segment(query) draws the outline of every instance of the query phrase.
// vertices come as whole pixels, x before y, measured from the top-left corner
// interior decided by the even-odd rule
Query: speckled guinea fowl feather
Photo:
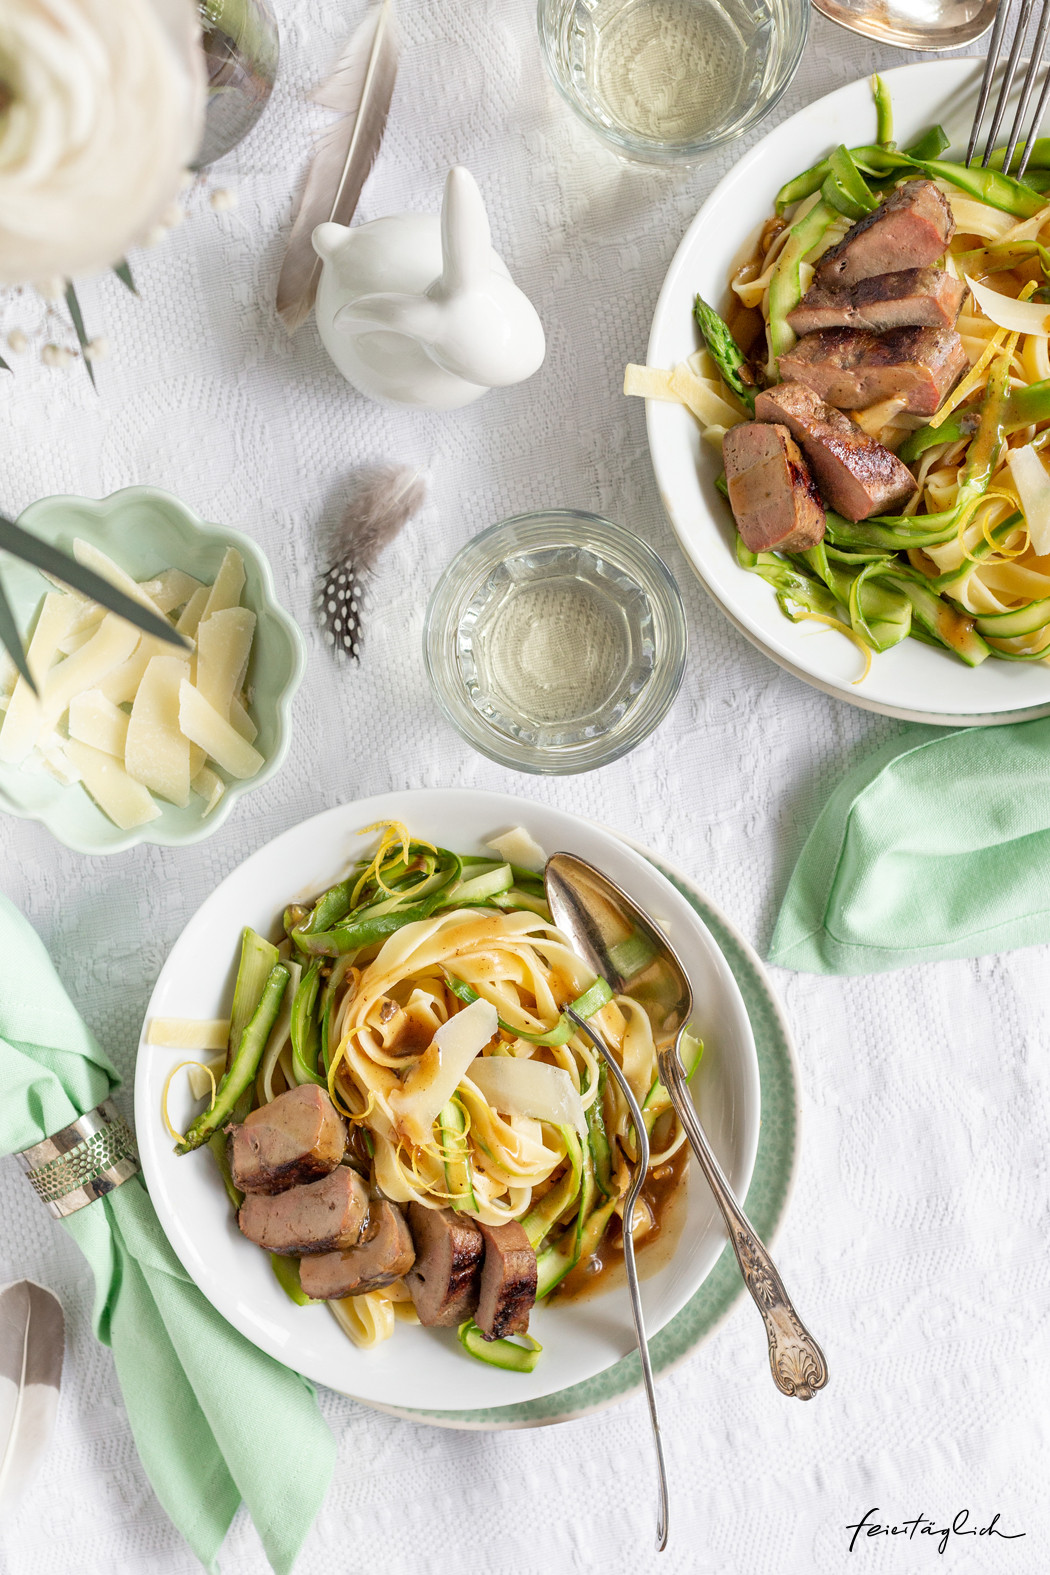
[[[317,602],[327,644],[358,660],[363,633],[362,620],[366,582],[380,555],[422,505],[427,490],[422,470],[392,465],[362,468],[351,477],[349,501],[339,522],[329,535],[327,559],[329,564]]]
[[[43,1458],[54,1428],[64,1355],[64,1318],[61,1305],[52,1292],[30,1281],[23,1280],[0,1289],[0,1524],[12,1513],[22,1493]]]
[[[398,59],[392,0],[382,0],[364,18],[344,48],[335,72],[313,95],[316,102],[343,112],[343,117],[319,140],[283,261],[277,289],[277,311],[289,332],[294,332],[308,316],[315,299],[322,264],[311,244],[312,231],[321,223],[332,221],[348,226],[354,214],[365,181],[375,161],[384,132],[396,78]]]

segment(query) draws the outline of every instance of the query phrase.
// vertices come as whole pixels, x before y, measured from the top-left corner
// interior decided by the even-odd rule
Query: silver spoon
[[[921,8],[921,20],[917,9],[906,0],[812,0],[814,7],[831,21],[853,32],[885,44],[921,52],[939,52],[959,49],[979,38],[988,30],[996,16],[997,0],[981,0],[975,11],[972,0],[936,0],[932,6]]]
[[[678,1051],[680,1039],[692,1013],[692,991],[683,966],[664,934],[621,889],[583,860],[564,852],[549,858],[545,873],[546,894],[554,922],[568,937],[573,948],[617,994],[633,994],[645,1006],[654,1025],[660,1079],[669,1096],[723,1216],[747,1288],[762,1315],[766,1328],[773,1379],[782,1393],[807,1401],[828,1382],[825,1356],[798,1317],[772,1261],[736,1199],[696,1115]],[[640,1308],[636,1317],[642,1341]]]

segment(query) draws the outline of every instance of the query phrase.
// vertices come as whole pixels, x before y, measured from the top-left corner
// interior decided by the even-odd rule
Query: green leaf
[[[78,563],[72,556],[41,540],[13,522],[0,515],[0,550],[6,551],[50,575],[130,622],[145,633],[185,650],[193,648],[169,623],[123,593],[93,571]]]
[[[0,369],[8,371],[12,371],[8,363],[0,355]]]
[[[38,690],[27,664],[16,624],[5,592],[0,582],[0,640],[34,693],[38,695]]]
[[[88,340],[80,307],[73,283],[69,280],[65,293],[65,298],[79,342],[85,366],[93,384],[97,392],[97,386],[93,366],[90,358],[87,353]]]
[[[138,297],[139,293],[133,279],[129,265],[126,259],[113,266],[113,271],[130,292]]]

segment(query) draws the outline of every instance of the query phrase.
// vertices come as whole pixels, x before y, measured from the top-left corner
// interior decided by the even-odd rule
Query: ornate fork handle
[[[723,1216],[747,1288],[762,1315],[768,1338],[770,1364],[774,1381],[783,1393],[806,1401],[827,1383],[828,1371],[823,1353],[796,1313],[775,1265],[737,1202],[694,1110],[675,1047],[659,1053],[661,1077]]]

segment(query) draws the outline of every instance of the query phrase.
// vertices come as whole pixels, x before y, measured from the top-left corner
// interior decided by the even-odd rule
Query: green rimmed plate
[[[381,820],[400,821],[439,846],[480,852],[492,836],[520,824],[542,849],[572,851],[594,863],[666,926],[690,973],[696,995],[693,1023],[714,1054],[705,1058],[692,1092],[724,1170],[742,1198],[750,1185],[760,1140],[761,1075],[748,1009],[723,950],[688,897],[642,854],[606,829],[546,804],[474,789],[450,788],[395,792],[337,807],[301,823],[256,852],[216,888],[176,942],[156,984],[148,1015],[214,1018],[228,1011],[235,953],[245,924],[266,932],[292,895],[324,890],[358,851],[357,836]],[[496,1421],[472,1425],[506,1425],[500,1414],[545,1401],[525,1422],[564,1415],[563,1402],[549,1399],[600,1378],[636,1350],[626,1286],[580,1305],[537,1308],[533,1329],[546,1357],[531,1374],[510,1373],[465,1359],[452,1329],[401,1326],[393,1339],[363,1351],[347,1339],[337,1321],[318,1307],[299,1308],[281,1291],[267,1258],[236,1229],[217,1168],[202,1156],[176,1156],[160,1113],[166,1097],[175,1126],[190,1118],[193,1102],[181,1079],[165,1096],[165,1085],[182,1051],[149,1046],[143,1038],[136,1076],[136,1125],[143,1170],[161,1224],[190,1275],[223,1316],[256,1345],[309,1379],[368,1403],[441,1421],[445,1411],[461,1426],[464,1413],[489,1407]],[[646,1318],[653,1336],[670,1324],[711,1276],[725,1245],[723,1223],[706,1187],[688,1188],[682,1237],[674,1253],[642,1284]]]
[[[755,1165],[744,1208],[765,1245],[771,1245],[782,1222],[794,1184],[799,1146],[800,1118],[798,1064],[788,1024],[758,954],[694,882],[641,843],[621,833],[612,833],[645,857],[674,886],[707,925],[736,980],[751,1023],[758,1058],[761,1093],[761,1125]],[[630,1397],[641,1388],[640,1362],[636,1352],[581,1383],[521,1404],[466,1411],[409,1409],[364,1401],[373,1408],[411,1421],[462,1430],[498,1430],[542,1426],[575,1419],[604,1409]],[[654,1374],[660,1379],[684,1362],[721,1324],[745,1290],[736,1260],[728,1241],[715,1266],[683,1309],[649,1341]]]

